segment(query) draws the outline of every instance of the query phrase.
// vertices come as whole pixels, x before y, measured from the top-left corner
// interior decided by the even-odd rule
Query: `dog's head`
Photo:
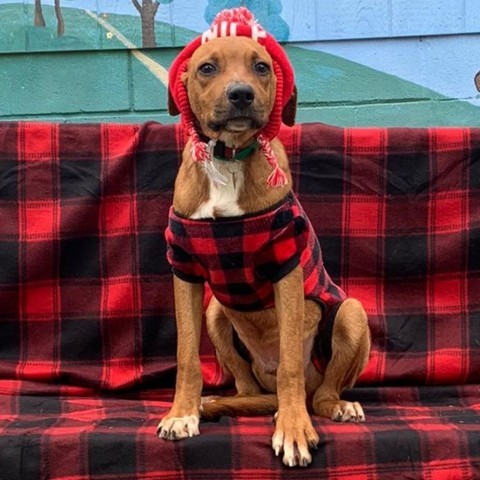
[[[240,145],[242,137],[249,137],[267,125],[275,101],[276,79],[273,70],[273,61],[264,47],[249,37],[221,37],[206,43],[197,49],[190,60],[182,80],[187,90],[190,107],[203,133],[208,137],[224,139],[228,137],[236,138]]]
[[[188,132],[192,126],[208,137],[215,139],[220,138],[224,132],[232,135],[249,136],[259,132],[270,141],[276,135],[282,121],[288,125],[293,125],[295,119],[296,97],[292,67],[282,47],[255,20],[251,13],[245,7],[220,12],[209,30],[186,46],[172,64],[169,74],[169,110],[171,114],[182,114],[182,121]]]

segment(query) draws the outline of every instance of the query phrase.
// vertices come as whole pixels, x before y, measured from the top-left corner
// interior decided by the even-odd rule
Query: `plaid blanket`
[[[165,234],[174,178],[185,138],[177,125],[77,125],[5,123],[0,128],[0,479],[181,478],[279,478],[282,468],[268,444],[272,429],[270,418],[226,419],[201,425],[202,436],[177,443],[162,442],[154,435],[156,424],[171,400],[175,365],[175,330],[170,267],[166,259]],[[470,128],[396,129],[341,128],[306,123],[280,132],[291,160],[296,193],[320,238],[326,269],[347,294],[361,299],[369,315],[373,341],[372,356],[358,388],[346,394],[364,404],[368,423],[361,425],[337,425],[325,419],[314,419],[322,441],[311,468],[287,473],[292,478],[463,478],[480,478],[479,388],[480,371],[480,130]],[[232,385],[215,361],[211,345],[202,339],[202,367],[207,388],[218,392]]]

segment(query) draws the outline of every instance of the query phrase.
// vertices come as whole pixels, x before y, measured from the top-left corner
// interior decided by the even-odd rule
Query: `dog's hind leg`
[[[209,336],[216,350],[218,360],[224,369],[228,371],[233,375],[238,395],[244,396],[257,394],[261,391],[258,383],[254,380],[249,363],[240,356],[235,347],[233,341],[233,327],[229,320],[225,314],[223,308],[213,296],[206,313],[206,325]]]
[[[360,302],[354,299],[347,299],[341,305],[336,315],[334,322],[332,340],[332,356],[326,368],[323,381],[315,393],[313,399],[313,409],[316,415],[330,418],[335,421],[348,421],[361,422],[365,421],[365,416],[361,405],[357,402],[349,402],[340,400],[340,395],[343,389],[352,387],[368,361],[370,349],[370,336],[366,314]]]

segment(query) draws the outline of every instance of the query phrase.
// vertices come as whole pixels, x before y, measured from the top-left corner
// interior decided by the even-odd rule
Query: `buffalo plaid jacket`
[[[330,307],[344,300],[346,295],[331,279],[324,267],[320,245],[311,223],[294,195],[290,193],[286,198],[267,211],[239,217],[193,220],[180,217],[171,208],[166,233],[168,260],[177,276],[189,282],[207,282],[220,303],[232,309],[247,311],[266,309],[274,306],[273,284],[279,281],[300,264],[303,268],[305,297],[317,300],[323,307]]]

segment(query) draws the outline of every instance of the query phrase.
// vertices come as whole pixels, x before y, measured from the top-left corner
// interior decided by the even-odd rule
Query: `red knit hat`
[[[282,119],[282,110],[291,98],[294,88],[294,76],[293,69],[283,49],[277,41],[259,25],[250,11],[245,7],[221,11],[215,18],[209,30],[189,43],[175,59],[169,70],[169,87],[171,96],[178,110],[181,114],[181,121],[192,142],[192,158],[199,162],[211,161],[212,153],[212,146],[202,141],[199,136],[194,115],[190,106],[186,89],[182,81],[182,74],[186,71],[188,63],[196,49],[205,43],[218,37],[239,36],[250,37],[266,48],[273,61],[273,67],[277,82],[275,102],[267,124],[257,133],[257,139],[266,158],[273,170],[267,181],[270,186],[284,186],[287,182],[287,178],[284,172],[279,168],[277,159],[269,142],[278,134]]]

